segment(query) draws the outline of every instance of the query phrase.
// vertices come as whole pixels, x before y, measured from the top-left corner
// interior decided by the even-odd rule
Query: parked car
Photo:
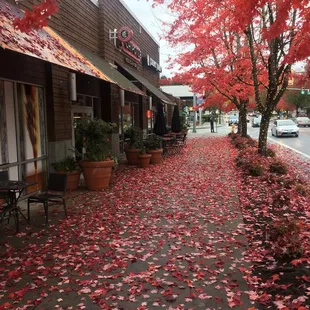
[[[310,119],[307,117],[297,117],[293,119],[295,123],[296,123],[298,127],[306,127],[310,126]]]
[[[289,120],[278,120],[274,121],[273,127],[271,128],[271,132],[272,136],[277,136],[275,137],[284,136],[288,136],[292,135],[296,137],[300,136],[299,135],[299,130],[296,124],[292,119],[287,119]]]
[[[261,121],[261,116],[256,116],[252,118],[252,127],[260,127]]]
[[[233,124],[237,125],[238,123],[238,116],[234,115],[233,116],[229,116],[228,123],[229,127],[230,126]]]

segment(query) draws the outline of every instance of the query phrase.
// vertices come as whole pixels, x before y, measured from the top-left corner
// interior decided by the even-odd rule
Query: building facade
[[[78,120],[85,117],[96,117],[108,121],[117,123],[118,127],[112,135],[113,150],[118,156],[124,149],[123,139],[124,131],[130,126],[139,126],[146,132],[152,126],[149,109],[156,113],[156,104],[174,104],[158,88],[160,68],[159,63],[159,46],[121,1],[94,0],[60,1],[59,11],[50,19],[48,28],[41,30],[34,30],[27,34],[21,33],[13,28],[12,23],[14,18],[22,15],[21,10],[31,8],[35,1],[27,0],[18,2],[11,0],[0,0],[0,134],[0,169],[9,171],[10,179],[24,179],[38,182],[37,186],[29,191],[42,187],[51,163],[57,161],[70,154],[75,144],[75,125]],[[123,36],[119,35],[124,30]]]

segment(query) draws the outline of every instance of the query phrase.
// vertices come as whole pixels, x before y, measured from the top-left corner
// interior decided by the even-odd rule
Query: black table
[[[28,220],[21,211],[19,207],[18,206],[18,202],[23,192],[26,188],[34,185],[38,183],[37,182],[33,182],[17,181],[10,180],[8,181],[0,181],[0,197],[3,198],[8,205],[11,206],[12,211],[17,212],[15,213],[16,219],[16,224],[17,232],[19,232],[19,223],[18,214],[20,213],[24,219],[28,222]]]

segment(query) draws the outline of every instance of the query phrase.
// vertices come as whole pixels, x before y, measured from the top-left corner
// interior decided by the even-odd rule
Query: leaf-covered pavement
[[[184,154],[166,157],[163,164],[146,169],[123,167],[117,171],[113,188],[100,193],[90,192],[75,197],[69,210],[70,216],[47,229],[25,229],[17,238],[19,242],[13,246],[9,237],[2,246],[0,265],[0,309],[53,309],[230,309],[261,309],[254,302],[265,298],[264,291],[254,291],[253,277],[250,273],[251,260],[245,231],[253,228],[244,224],[240,210],[237,185],[239,177],[234,166],[234,154],[228,138],[201,138],[190,140]]]

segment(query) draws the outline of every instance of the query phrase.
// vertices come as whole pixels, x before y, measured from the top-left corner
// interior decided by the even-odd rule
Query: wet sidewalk
[[[247,246],[242,218],[239,208],[229,143],[227,138],[190,138],[184,154],[166,156],[163,164],[146,169],[123,166],[117,172],[114,185],[110,190],[99,192],[85,192],[71,199],[68,220],[63,220],[62,212],[55,211],[53,222],[48,229],[39,225],[30,228],[22,225],[22,233],[18,236],[2,236],[7,230],[1,229],[0,290],[0,309],[190,309],[247,309],[254,306],[250,300],[251,290],[243,279],[241,271],[249,267],[242,254]]]

